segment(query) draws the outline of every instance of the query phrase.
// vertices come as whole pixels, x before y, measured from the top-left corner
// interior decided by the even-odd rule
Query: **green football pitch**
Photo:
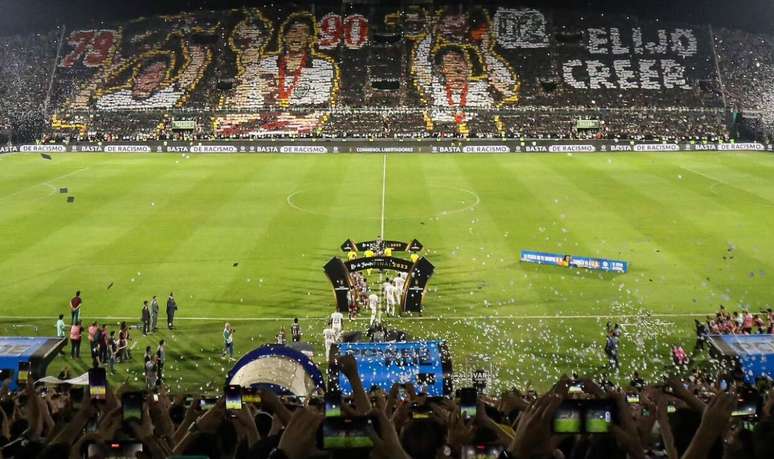
[[[236,328],[235,348],[239,355],[273,339],[277,331],[299,317],[305,339],[322,354],[322,330],[335,299],[322,268],[345,239],[373,240],[384,226],[385,239],[421,240],[425,256],[437,267],[425,297],[422,318],[387,319],[388,326],[403,329],[416,339],[447,339],[458,374],[478,368],[492,370],[500,387],[532,385],[543,389],[562,372],[597,374],[604,371],[604,330],[607,320],[623,324],[621,379],[636,369],[650,376],[667,371],[670,344],[693,346],[693,320],[716,310],[721,303],[734,310],[743,304],[757,312],[773,303],[774,156],[764,153],[425,155],[263,155],[89,154],[56,154],[50,162],[32,154],[0,155],[0,335],[54,335],[56,316],[64,312],[68,323],[67,301],[77,289],[84,293],[83,322],[138,323],[142,301],[158,294],[162,304],[172,290],[179,303],[177,330],[144,337],[135,331],[135,360],[118,365],[113,383],[142,381],[142,350],[164,338],[168,344],[167,378],[175,390],[218,390],[231,363],[221,360],[223,323],[230,321]],[[610,274],[518,263],[520,249],[628,260],[629,274]],[[78,375],[89,363],[62,356],[49,365],[53,375],[67,365]],[[368,318],[345,323],[345,330],[365,330]]]

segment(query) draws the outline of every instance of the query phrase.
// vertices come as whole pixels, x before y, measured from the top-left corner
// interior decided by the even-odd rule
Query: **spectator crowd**
[[[132,457],[286,458],[295,459],[318,457],[425,458],[451,457],[584,458],[769,458],[774,448],[774,394],[768,381],[751,388],[733,375],[705,373],[695,369],[684,376],[650,384],[637,375],[624,387],[575,375],[561,378],[545,393],[512,389],[496,395],[478,389],[471,401],[469,387],[450,397],[430,397],[411,384],[394,385],[387,394],[378,388],[364,388],[355,360],[350,356],[334,356],[332,362],[351,383],[352,393],[343,397],[337,386],[305,397],[279,396],[265,389],[237,407],[228,405],[224,397],[211,394],[170,394],[162,383],[146,391],[124,386],[106,389],[105,400],[93,400],[88,389],[65,385],[29,384],[12,393],[6,380],[0,390],[0,440],[3,458]],[[586,421],[584,432],[564,433],[572,407],[601,405],[609,412],[602,429],[594,431]],[[366,428],[339,434],[365,437],[357,449],[326,448],[320,438],[359,420]]]
[[[443,138],[608,139],[670,141],[722,141],[733,138],[769,141],[774,124],[774,49],[771,36],[738,30],[718,29],[712,34],[713,43],[701,42],[699,70],[705,79],[691,81],[692,90],[626,91],[575,89],[566,87],[557,73],[558,57],[507,53],[495,45],[480,24],[480,11],[461,12],[451,9],[434,18],[424,17],[423,33],[400,35],[395,24],[379,25],[375,16],[371,40],[347,53],[323,52],[308,41],[305,49],[283,48],[284,53],[300,52],[303,57],[295,71],[264,50],[270,41],[270,20],[255,13],[215,12],[188,13],[133,21],[120,36],[108,28],[93,37],[78,55],[77,29],[0,38],[0,139],[3,143],[113,141],[181,141],[271,138]],[[450,37],[443,27],[455,31],[461,20],[470,21],[467,38]],[[302,34],[315,19],[291,15]],[[117,52],[114,67],[99,68],[109,63],[101,53]],[[566,32],[556,40],[584,40],[583,35]],[[596,128],[579,127],[578,121],[598,120]],[[98,48],[109,39],[123,41],[112,48]],[[418,38],[427,32],[442,44]],[[276,34],[293,34],[289,23]],[[571,21],[558,12],[554,21]],[[575,47],[560,48],[571,55]],[[183,129],[179,121],[194,122]],[[714,45],[715,57],[708,51]]]

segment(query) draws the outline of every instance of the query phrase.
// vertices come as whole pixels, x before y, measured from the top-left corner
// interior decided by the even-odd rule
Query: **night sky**
[[[94,24],[100,21],[112,21],[150,15],[202,8],[209,9],[227,9],[247,5],[264,5],[267,1],[203,0],[0,0],[0,35],[8,35],[49,30],[64,22],[70,28]],[[692,23],[711,23],[717,26],[736,27],[759,32],[774,32],[774,0],[631,0],[525,0],[517,2],[500,1],[500,2],[485,1],[445,2],[480,4],[494,3],[499,5],[557,7],[587,11],[634,14],[642,18],[655,18]],[[279,3],[304,5],[311,2],[275,0]],[[384,5],[385,0],[374,2]],[[355,3],[367,3],[361,0]]]

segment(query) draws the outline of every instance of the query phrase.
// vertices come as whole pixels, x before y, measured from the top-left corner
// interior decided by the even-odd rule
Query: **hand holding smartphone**
[[[560,434],[606,434],[610,432],[611,426],[617,422],[618,416],[617,406],[613,400],[604,399],[600,400],[567,400],[562,403],[555,413],[552,425],[553,432]]]
[[[341,407],[341,393],[338,391],[330,391],[325,394],[324,403],[324,414],[325,418],[340,417],[342,416]]]
[[[234,412],[242,409],[243,400],[242,399],[242,387],[239,385],[228,385],[225,390],[226,408],[228,414],[233,417],[235,414]]]
[[[28,382],[29,378],[30,367],[30,363],[26,361],[18,361],[17,380],[17,385],[21,387],[22,386],[26,386]]]
[[[135,421],[136,422],[142,422],[143,416],[143,404],[145,396],[144,392],[124,392],[121,397],[122,409],[122,420],[125,422]]]
[[[460,415],[463,420],[469,420],[475,418],[477,413],[478,397],[477,390],[474,388],[464,388],[459,390],[459,397]]]
[[[89,369],[88,373],[89,385],[89,393],[92,400],[103,401],[106,399],[107,378],[105,369],[100,367],[98,367]]]

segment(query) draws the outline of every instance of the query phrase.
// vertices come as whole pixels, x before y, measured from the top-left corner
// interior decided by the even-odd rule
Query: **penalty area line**
[[[468,316],[460,315],[438,316],[416,316],[389,318],[387,320],[406,321],[451,320],[495,320],[499,319],[522,320],[555,320],[578,319],[588,320],[593,319],[613,319],[639,317],[658,318],[682,318],[705,317],[715,313],[655,313],[653,314],[609,314],[587,315],[488,315]],[[301,317],[295,316],[292,317],[175,317],[174,321],[291,321],[295,318],[310,320],[326,320],[329,316]],[[0,320],[36,320],[51,319],[51,316],[36,316],[0,315]],[[110,321],[114,320],[139,321],[133,316],[112,316],[110,317],[88,317],[92,319]],[[354,321],[369,321],[370,317],[358,317]]]

